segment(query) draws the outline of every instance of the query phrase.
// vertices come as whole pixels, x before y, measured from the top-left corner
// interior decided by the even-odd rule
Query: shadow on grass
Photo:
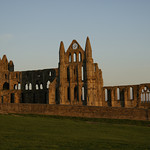
[[[82,121],[86,122],[90,124],[101,123],[119,124],[129,125],[144,126],[150,127],[150,121],[135,120],[121,119],[116,119],[100,118],[96,118],[76,117],[64,116],[48,115],[31,114],[7,114],[10,115],[21,116],[28,117],[26,116],[33,117],[37,117],[48,118],[52,118],[62,120],[67,119],[77,121]]]

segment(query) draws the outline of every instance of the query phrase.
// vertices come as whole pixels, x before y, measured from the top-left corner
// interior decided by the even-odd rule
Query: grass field
[[[31,115],[18,115],[11,114],[7,115],[0,115],[0,150],[99,150],[104,149],[109,150],[109,149],[113,150],[133,149],[131,150],[137,149],[146,150],[150,149],[150,122],[142,121],[117,120],[105,119],[93,119],[58,117],[51,116]]]

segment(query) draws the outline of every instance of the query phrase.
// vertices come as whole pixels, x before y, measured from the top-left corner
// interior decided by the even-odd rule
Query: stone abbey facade
[[[112,107],[145,108],[150,108],[150,84],[131,85],[123,86],[113,86],[103,87],[103,81],[102,72],[99,68],[97,63],[93,63],[92,52],[90,41],[88,37],[87,38],[85,46],[85,50],[83,50],[77,41],[73,40],[66,52],[62,41],[60,44],[59,55],[59,61],[58,68],[46,69],[42,70],[24,71],[14,71],[14,65],[12,61],[8,61],[6,56],[4,54],[2,61],[0,58],[0,103],[40,103],[47,104],[70,105],[76,105],[99,106]]]

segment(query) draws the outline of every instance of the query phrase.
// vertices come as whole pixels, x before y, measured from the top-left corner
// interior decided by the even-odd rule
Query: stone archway
[[[120,101],[121,107],[125,107],[125,90],[123,88],[120,92]]]
[[[9,90],[9,83],[5,82],[3,85],[3,90]]]

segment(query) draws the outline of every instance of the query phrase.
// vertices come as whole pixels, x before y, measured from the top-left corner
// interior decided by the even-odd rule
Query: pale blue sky
[[[65,49],[67,49],[72,40],[76,39],[84,49],[85,47],[85,40],[88,35],[92,44],[94,62],[98,63],[103,72],[104,84],[107,85],[122,85],[131,84],[150,83],[150,0],[0,0],[0,54],[1,58],[5,53],[10,61],[11,58],[14,62],[16,71],[25,70],[41,69],[58,67],[59,46],[60,41],[64,41]]]

